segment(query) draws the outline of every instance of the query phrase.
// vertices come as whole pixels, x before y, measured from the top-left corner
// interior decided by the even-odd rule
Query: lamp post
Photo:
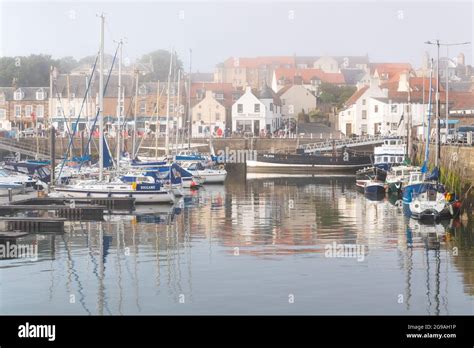
[[[437,122],[436,151],[436,158],[435,165],[438,166],[439,159],[440,155],[440,145],[441,147],[440,140],[440,99],[439,90],[440,86],[439,75],[439,66],[440,60],[439,56],[440,52],[440,46],[445,46],[447,47],[452,46],[465,45],[470,44],[470,42],[452,43],[442,43],[438,38],[435,42],[431,41],[426,41],[425,44],[433,45],[437,46],[437,70],[436,74],[437,76],[436,99],[436,103],[437,107],[436,108]],[[447,138],[448,126],[448,117],[449,113],[446,109],[446,124],[445,122],[446,130],[446,136]],[[446,108],[448,108],[448,102],[446,99]]]

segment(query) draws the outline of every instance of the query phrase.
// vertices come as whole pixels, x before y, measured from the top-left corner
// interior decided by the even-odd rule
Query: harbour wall
[[[474,146],[449,146],[441,145],[440,162],[440,166],[441,176],[440,180],[450,191],[454,191],[463,201],[463,209],[471,219],[473,218],[474,194]],[[415,156],[415,163],[422,165],[425,153],[425,146],[422,144],[415,144],[414,149],[416,149]],[[436,152],[435,144],[431,144],[429,148],[429,158],[430,168],[434,167]]]
[[[212,140],[215,151],[236,150],[254,150],[260,153],[277,151],[294,152],[297,146],[305,144],[328,140],[330,139],[292,138],[216,138]],[[19,139],[11,139],[9,143],[14,147],[16,143],[20,143],[35,152],[38,145],[41,153],[49,153],[50,143],[49,138],[21,138]],[[136,143],[140,145],[140,153],[154,156],[156,146],[164,148],[165,142],[164,138],[159,138],[157,143],[154,138],[139,138]],[[58,158],[64,155],[68,147],[69,139],[62,137],[56,137],[55,153]],[[74,138],[72,156],[83,156],[82,150],[86,145],[88,139]],[[192,139],[192,145],[203,144],[197,148],[192,148],[209,153],[209,141],[206,139]],[[90,149],[93,157],[98,155],[98,139],[96,138],[91,141]],[[132,146],[132,139],[124,139],[125,151],[131,152]],[[115,138],[109,138],[108,143],[112,152],[115,153]],[[364,147],[357,148],[358,151],[371,151],[373,146]],[[175,143],[173,139],[170,139],[170,147],[173,147]],[[161,155],[165,152],[159,149],[158,154]],[[3,150],[3,154],[7,153]]]

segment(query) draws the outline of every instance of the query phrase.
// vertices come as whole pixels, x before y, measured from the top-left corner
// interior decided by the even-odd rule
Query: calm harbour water
[[[246,180],[230,178],[225,186],[207,186],[182,199],[173,207],[140,206],[134,214],[109,216],[104,222],[69,222],[64,235],[36,234],[19,239],[18,243],[38,245],[38,260],[22,259],[0,260],[0,314],[316,314],[474,314],[474,230],[455,221],[450,225],[424,226],[406,218],[390,200],[370,201],[355,191],[354,177],[290,177],[285,178],[262,178]],[[333,244],[357,244],[364,251],[356,257],[328,257],[326,249]]]

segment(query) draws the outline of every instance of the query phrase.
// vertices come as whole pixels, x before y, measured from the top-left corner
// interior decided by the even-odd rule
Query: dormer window
[[[146,95],[147,93],[147,89],[145,85],[142,85],[139,89],[139,95]]]
[[[22,100],[24,96],[24,94],[22,90],[21,89],[17,89],[14,93],[14,100]]]
[[[45,94],[43,89],[40,89],[36,91],[36,100],[44,100],[45,98]]]
[[[219,92],[215,93],[215,99],[219,100],[223,100],[224,98],[224,94]]]

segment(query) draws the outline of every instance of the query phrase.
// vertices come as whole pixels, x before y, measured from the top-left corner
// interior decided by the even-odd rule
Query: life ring
[[[222,165],[219,165],[218,169],[219,167],[219,170],[224,170],[225,168],[224,164],[220,164]]]

